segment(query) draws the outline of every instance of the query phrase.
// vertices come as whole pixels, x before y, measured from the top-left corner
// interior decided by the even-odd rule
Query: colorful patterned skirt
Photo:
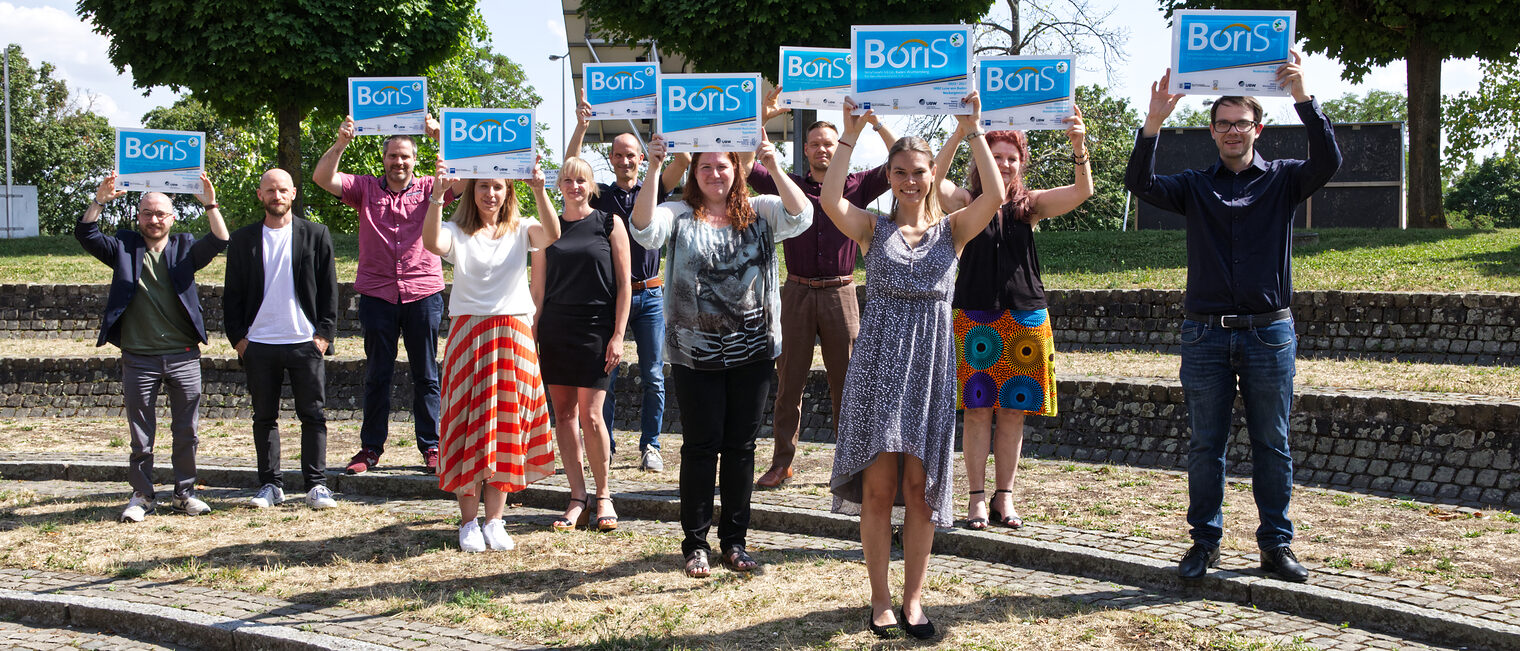
[[[962,409],[994,407],[1022,410],[1031,415],[1053,416],[1057,414],[1053,335],[1047,310],[1024,311],[1016,310],[957,310],[953,314],[957,356],[957,407]]]
[[[529,320],[519,316],[479,316],[457,315],[453,319],[446,345],[443,374],[439,477],[441,490],[467,496],[474,495],[482,482],[511,493],[554,473],[554,441]]]

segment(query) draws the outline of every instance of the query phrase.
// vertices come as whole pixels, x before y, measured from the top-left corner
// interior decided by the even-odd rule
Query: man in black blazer
[[[279,465],[280,444],[277,423],[283,376],[289,375],[297,415],[301,423],[301,469],[307,493],[306,504],[317,509],[337,506],[325,481],[326,430],[324,354],[330,354],[336,326],[338,300],[333,247],[327,227],[289,214],[297,190],[289,174],[277,168],[263,174],[257,194],[266,211],[263,221],[234,231],[228,245],[224,305],[224,331],[234,346],[245,370],[253,413],[253,432],[261,488],[249,504],[262,509],[284,502],[283,480]]]

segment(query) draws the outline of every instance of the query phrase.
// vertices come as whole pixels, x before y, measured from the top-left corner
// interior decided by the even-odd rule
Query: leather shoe
[[[774,489],[780,487],[785,481],[793,476],[793,472],[790,467],[782,468],[772,467],[755,482],[758,487],[766,489]]]
[[[1296,556],[1287,544],[1273,549],[1260,551],[1261,563],[1261,569],[1278,579],[1293,582],[1305,582],[1310,572],[1297,560]]]
[[[1187,580],[1199,579],[1204,576],[1209,568],[1219,566],[1220,553],[1217,547],[1209,547],[1199,543],[1195,543],[1184,556],[1181,560],[1178,567],[1178,573],[1181,578]]]

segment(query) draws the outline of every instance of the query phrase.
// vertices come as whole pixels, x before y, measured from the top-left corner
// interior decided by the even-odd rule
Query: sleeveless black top
[[[1032,226],[1022,219],[1027,209],[1028,201],[1019,206],[1006,202],[987,226],[965,246],[959,261],[952,308],[961,309],[986,310],[1039,310],[1048,307],[1040,274],[1040,264],[1033,237]]]
[[[616,293],[610,239],[614,215],[594,209],[586,218],[576,221],[569,221],[560,216],[561,237],[545,250],[547,269],[544,300],[546,304],[573,306],[615,306]]]

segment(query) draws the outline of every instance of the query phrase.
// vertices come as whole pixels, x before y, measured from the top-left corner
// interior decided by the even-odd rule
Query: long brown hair
[[[889,150],[888,161],[888,170],[889,176],[892,162],[899,154],[916,152],[925,154],[930,162],[931,170],[933,166],[934,154],[926,140],[912,136],[906,136],[897,140]],[[928,185],[924,208],[931,225],[938,222],[944,215],[939,196],[938,188],[931,181]],[[898,202],[894,193],[892,208],[890,214],[894,222],[897,216]]]
[[[1005,203],[1021,204],[1027,199],[1028,191],[1023,182],[1023,177],[1027,172],[1030,158],[1026,134],[1019,130],[998,130],[988,132],[985,137],[990,148],[993,144],[1001,142],[1010,144],[1015,148],[1019,161],[1019,173],[1011,180],[1005,190]],[[981,179],[976,167],[974,158],[968,166],[967,189],[974,199],[982,194]]]
[[[697,170],[702,156],[709,154],[722,155],[728,158],[734,170],[734,179],[725,202],[731,223],[737,231],[742,231],[755,221],[757,217],[748,200],[748,191],[745,176],[740,169],[739,155],[734,152],[703,152],[695,155],[690,166],[685,187],[691,190],[683,192],[685,202],[693,209],[694,218],[700,220],[705,219],[706,211],[703,190],[697,180]]]
[[[464,233],[472,236],[484,227],[474,196],[477,182],[484,179],[468,179],[464,188],[457,208],[450,218]],[[498,213],[497,222],[505,226],[505,232],[514,232],[518,226],[519,216],[519,206],[515,182],[510,179],[504,179],[506,183],[506,194],[502,210],[506,213],[504,218]]]

